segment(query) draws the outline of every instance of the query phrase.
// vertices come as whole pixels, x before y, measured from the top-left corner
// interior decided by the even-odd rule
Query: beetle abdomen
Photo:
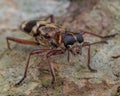
[[[35,25],[36,25],[37,21],[38,20],[31,20],[33,21],[25,22],[20,26],[20,29],[27,33],[30,33]]]
[[[39,28],[46,25],[47,22],[38,20],[30,20],[32,21],[27,21],[23,22],[21,26],[20,25],[20,29],[24,31],[24,32],[33,36],[35,36],[39,34],[40,34]]]

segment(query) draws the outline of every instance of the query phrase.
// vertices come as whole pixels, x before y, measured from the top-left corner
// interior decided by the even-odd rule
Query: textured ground
[[[71,0],[72,3],[66,0],[60,0],[62,1],[54,0],[46,0],[46,2],[43,0],[30,0],[30,2],[22,0],[21,1],[13,0],[1,0],[0,3],[1,12],[0,13],[0,72],[0,96],[120,96],[120,90],[118,90],[120,86],[120,56],[119,58],[120,52],[120,15],[119,11],[120,11],[120,0],[90,0],[87,2],[83,0],[79,1],[80,0]],[[51,77],[48,69],[49,69],[43,55],[35,55],[31,58],[29,71],[27,77],[21,86],[15,87],[14,86],[15,83],[20,80],[23,74],[27,58],[31,50],[37,49],[40,47],[36,46],[22,45],[11,42],[11,49],[13,50],[8,50],[6,46],[6,36],[10,36],[27,39],[31,39],[31,37],[22,32],[18,28],[18,26],[23,20],[37,18],[48,15],[49,14],[55,14],[57,17],[56,22],[63,25],[68,29],[66,30],[71,30],[78,33],[80,29],[93,32],[97,34],[104,35],[108,35],[118,33],[118,35],[108,40],[108,44],[104,44],[100,45],[92,46],[91,51],[91,66],[99,71],[96,73],[92,73],[87,69],[86,64],[87,58],[86,54],[87,50],[83,49],[83,56],[71,56],[72,63],[69,65],[66,59],[67,54],[57,56],[51,58],[51,61],[54,66],[55,71],[57,79],[56,85],[54,89],[50,84]],[[87,41],[94,42],[100,39],[87,35],[85,39]],[[114,56],[118,56],[118,58],[111,58]]]

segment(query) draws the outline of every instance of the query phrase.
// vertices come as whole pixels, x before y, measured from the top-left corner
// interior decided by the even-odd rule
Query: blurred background
[[[120,96],[120,54],[120,0],[0,0],[0,96]],[[23,32],[19,30],[19,26],[23,21],[27,20],[40,19],[44,18],[52,13],[55,17],[55,23],[59,24],[65,27],[65,28],[74,32],[78,32],[81,30],[89,31],[103,36],[118,33],[118,35],[113,38],[109,39],[107,45],[103,44],[104,45],[93,46],[91,49],[91,66],[99,71],[96,73],[91,73],[87,70],[86,63],[87,60],[86,49],[83,50],[83,56],[72,57],[73,64],[68,64],[66,58],[66,54],[59,56],[53,57],[51,61],[53,62],[56,73],[58,79],[56,84],[56,88],[54,90],[50,85],[50,79],[51,79],[46,62],[42,59],[40,59],[45,57],[36,55],[31,59],[31,65],[29,69],[28,76],[25,80],[24,84],[18,87],[14,87],[14,84],[19,81],[23,74],[26,62],[27,57],[31,50],[40,48],[39,47],[22,45],[12,42],[11,45],[12,50],[8,50],[6,44],[6,36],[10,36],[18,38],[22,38],[28,40],[32,38]],[[85,40],[91,42],[99,41],[100,39],[89,36],[85,36]],[[64,81],[63,85],[59,82]],[[116,58],[112,58],[113,56],[117,56]]]

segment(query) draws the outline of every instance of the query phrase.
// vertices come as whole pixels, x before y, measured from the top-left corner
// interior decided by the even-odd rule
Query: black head
[[[62,36],[64,45],[67,49],[70,48],[74,53],[75,54],[82,53],[80,52],[81,50],[81,43],[84,41],[83,38],[82,34],[78,33],[64,33],[66,34],[62,34],[64,35]]]

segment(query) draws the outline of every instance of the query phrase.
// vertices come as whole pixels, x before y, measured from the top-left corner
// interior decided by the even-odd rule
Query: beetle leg
[[[63,54],[64,53],[63,50],[51,50],[51,51],[47,53],[46,57],[49,65],[51,74],[52,76],[52,80],[51,84],[55,84],[54,83],[56,80],[54,70],[52,65],[49,60],[50,57],[56,55]]]
[[[88,46],[88,60],[87,64],[88,68],[91,72],[96,72],[97,70],[91,68],[90,65],[90,46],[92,45],[99,44],[103,44],[101,43],[107,44],[107,42],[105,41],[100,41],[92,43],[87,42],[83,42],[82,47]]]
[[[38,54],[39,54],[52,50],[50,49],[39,49],[37,50],[33,50],[29,55],[25,69],[24,74],[21,80],[17,83],[14,85],[16,86],[21,84],[25,78],[26,78],[29,65],[29,63],[31,55]]]
[[[69,63],[70,61],[70,50],[68,50],[68,54],[67,59]]]
[[[96,72],[98,70],[96,70],[92,68],[91,69],[90,62],[90,46],[91,46],[89,42],[83,42],[82,46],[85,47],[83,46],[88,46],[88,59],[87,63],[88,69],[92,72]]]
[[[50,22],[53,23],[55,23],[54,15],[50,15],[43,20],[47,21],[50,17]]]
[[[112,58],[116,59],[120,57],[120,55],[116,55],[118,56],[112,56]]]
[[[108,38],[115,37],[118,33],[113,34],[111,35],[105,36],[101,36],[97,34],[89,32],[83,32],[85,31],[81,32],[83,36],[84,35],[87,34],[98,37],[102,39],[107,39]]]
[[[33,41],[32,41],[21,39],[16,38],[12,37],[8,37],[6,38],[7,42],[7,45],[10,50],[10,45],[9,41],[17,42],[18,43],[22,44],[35,45],[39,45],[40,43]]]
[[[109,43],[105,40],[101,41],[90,43],[90,45],[100,44],[104,43],[102,44],[107,44]]]

